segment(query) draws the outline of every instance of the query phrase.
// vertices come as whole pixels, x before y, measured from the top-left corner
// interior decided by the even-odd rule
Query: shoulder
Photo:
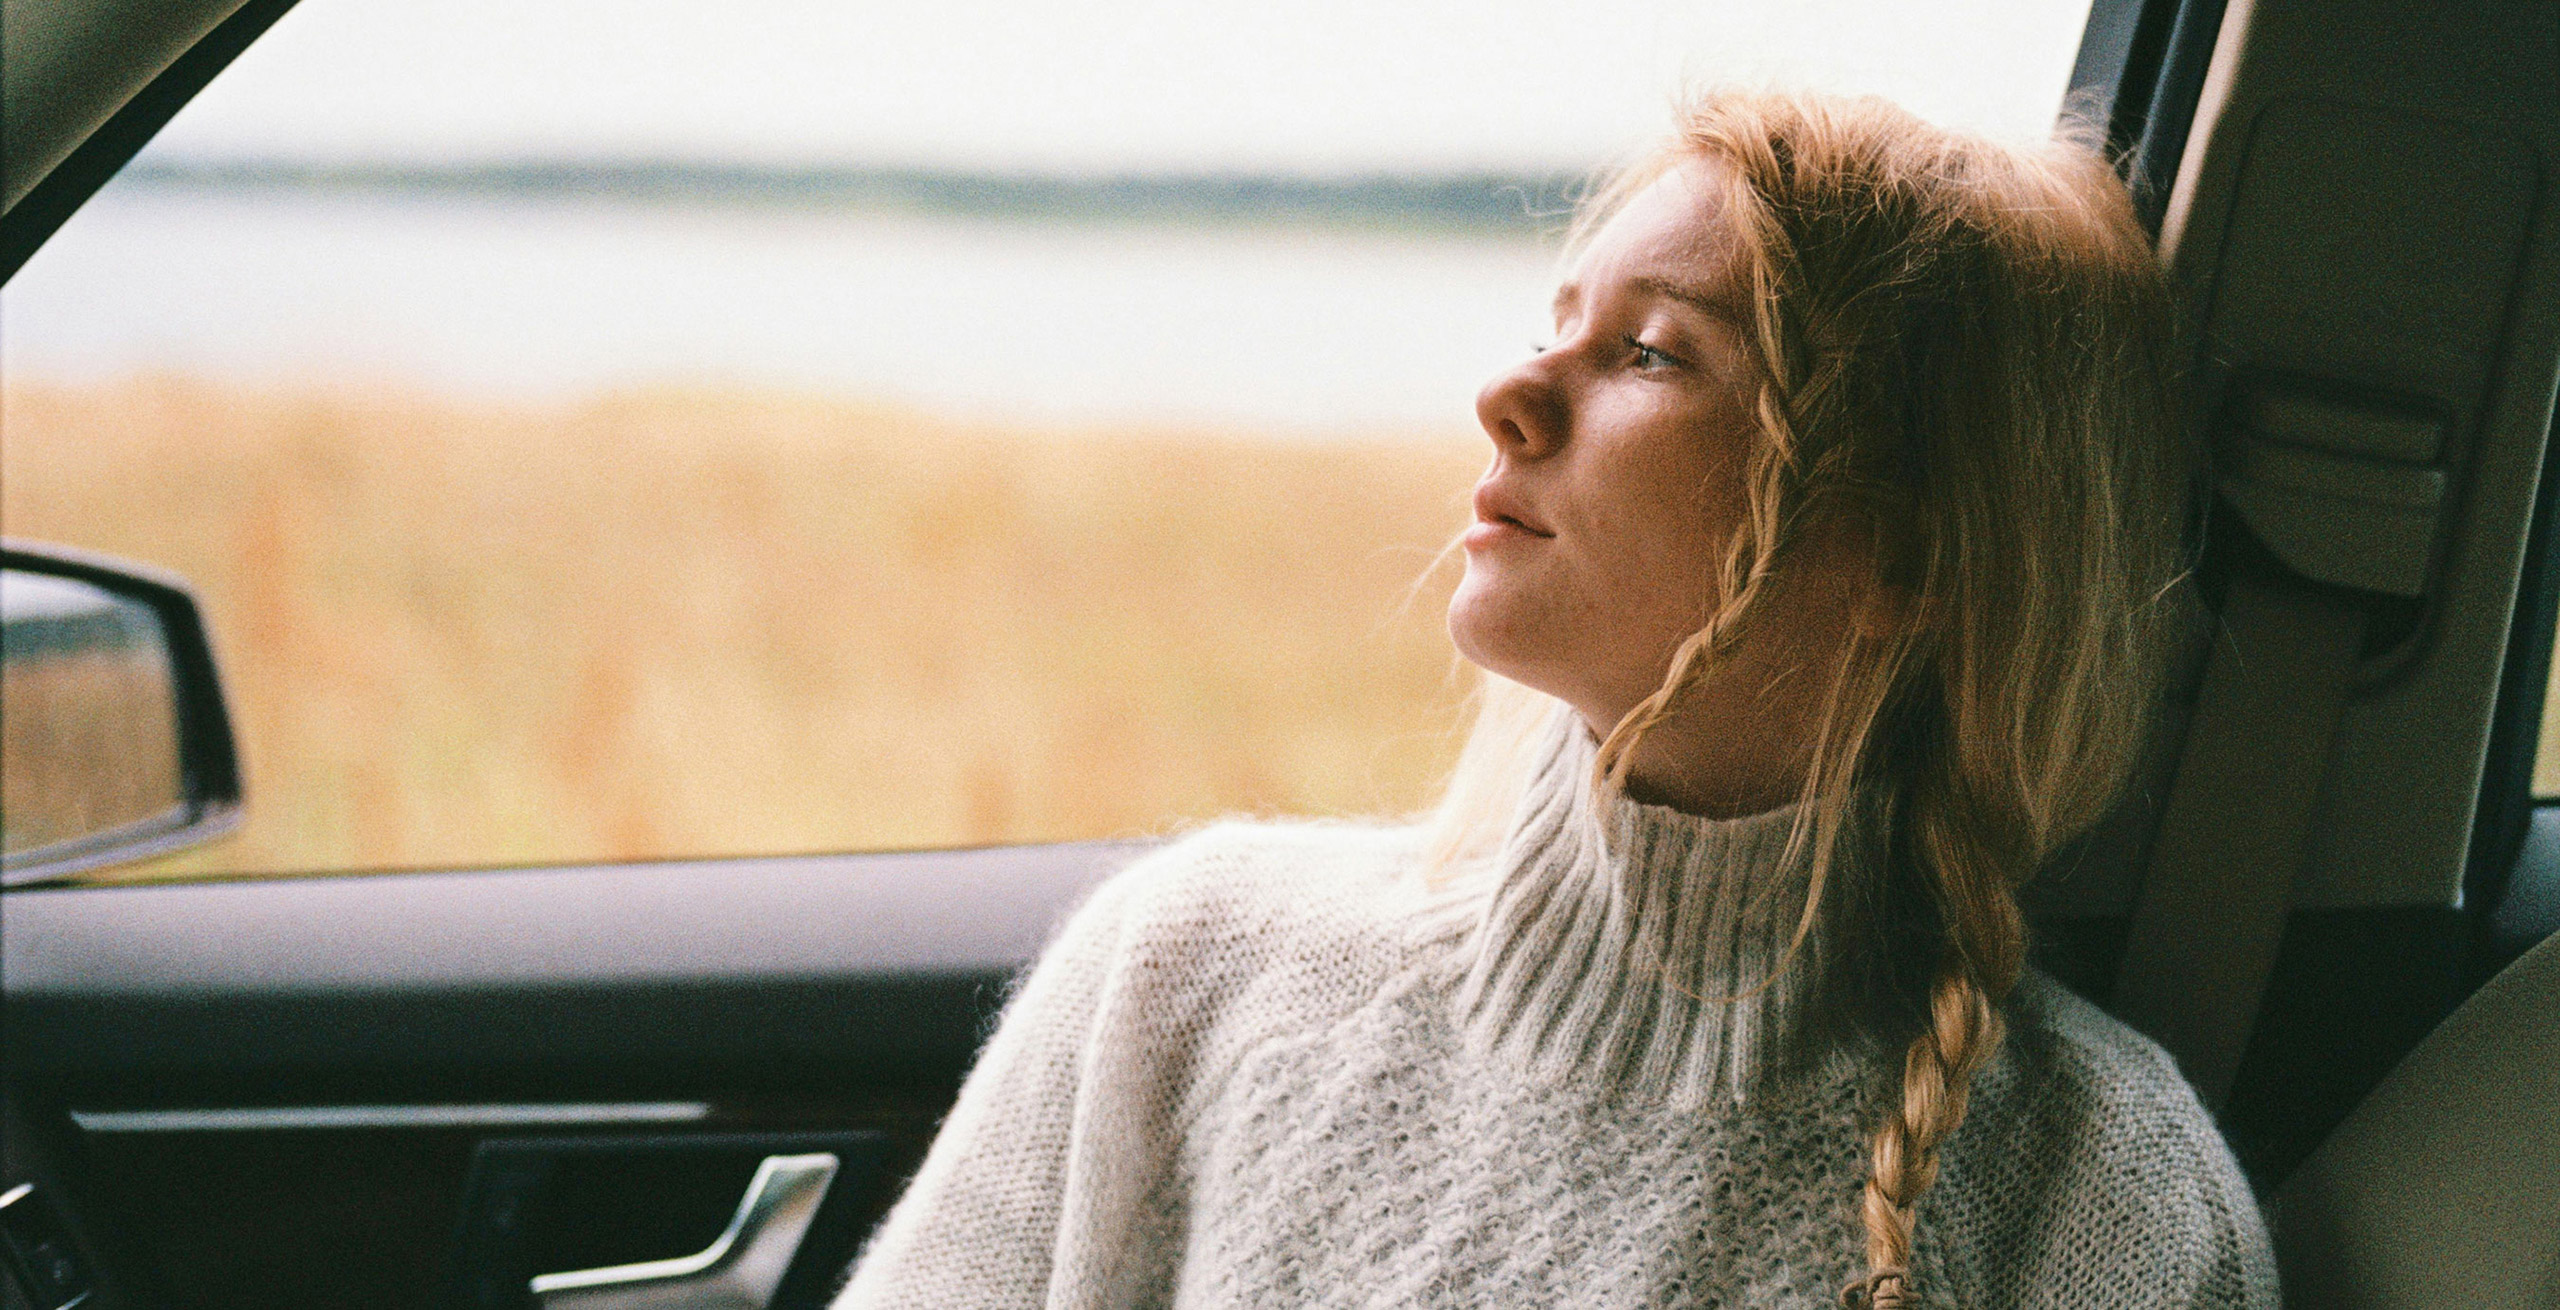
[[[1419,830],[1408,827],[1330,822],[1230,822],[1202,828],[1145,856],[1106,882],[1095,898],[1119,901],[1120,913],[1161,933],[1306,930],[1342,912],[1387,908],[1408,893],[1420,844]]]
[[[1412,959],[1421,839],[1413,829],[1332,823],[1225,823],[1193,833],[1139,860],[1104,883],[1050,948],[1028,986],[1059,965],[1085,972],[1093,984],[1091,1011],[1082,1039],[1095,1055],[1142,1074],[1155,1096],[1186,1121],[1251,1052],[1273,1042],[1321,1032],[1385,992]]]
[[[2050,979],[2031,972],[2013,996],[2011,1034],[2002,1056],[1976,1080],[1976,1113],[1947,1145],[1949,1201],[2013,1266],[1990,1282],[2027,1293],[2020,1304],[2274,1306],[2273,1254],[2254,1197],[2215,1124],[2165,1050]]]
[[[2041,972],[2029,970],[2014,993],[2011,1011],[2013,1059],[2063,1083],[2052,1090],[2119,1116],[2156,1116],[2188,1133],[2202,1134],[2218,1145],[2220,1137],[2191,1088],[2165,1049]]]
[[[1413,828],[1318,822],[1260,823],[1227,822],[1198,830],[1153,852],[1106,881],[1080,916],[1108,915],[1122,951],[1160,961],[1187,959],[1204,968],[1322,946],[1365,953],[1392,948],[1397,937],[1391,929],[1409,910],[1419,884],[1414,872],[1421,839]]]
[[[1105,882],[1051,948],[1051,955],[1106,952],[1110,988],[1124,1004],[1143,1004],[1159,1021],[1177,1013],[1202,1024],[1248,999],[1267,1004],[1261,1022],[1306,1020],[1340,1000],[1348,1002],[1375,990],[1408,957],[1412,912],[1420,902],[1419,833],[1413,828],[1341,823],[1229,823],[1204,828],[1149,854]]]
[[[1063,1297],[1111,1278],[1120,1245],[1090,1240],[1130,1215],[1150,1214],[1146,1198],[1169,1171],[1195,1109],[1254,1043],[1302,1027],[1359,990],[1382,954],[1362,917],[1390,904],[1413,841],[1393,830],[1333,825],[1218,825],[1158,849],[1103,882],[1057,933],[1017,989],[915,1180],[873,1241],[843,1304],[982,1304]]]

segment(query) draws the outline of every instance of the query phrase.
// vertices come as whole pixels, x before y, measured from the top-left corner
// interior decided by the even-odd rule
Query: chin
[[[1472,566],[1450,599],[1445,624],[1453,645],[1464,658],[1486,672],[1534,687],[1542,681],[1534,672],[1536,647],[1532,628],[1515,604],[1507,604],[1501,589]]]

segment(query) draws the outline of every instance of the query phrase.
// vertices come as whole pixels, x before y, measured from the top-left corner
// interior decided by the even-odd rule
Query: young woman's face
[[[1601,733],[1661,685],[1677,645],[1700,628],[1715,605],[1717,564],[1745,507],[1743,472],[1754,434],[1755,373],[1746,348],[1747,290],[1732,222],[1708,163],[1674,169],[1635,197],[1599,231],[1556,296],[1554,342],[1486,385],[1476,407],[1495,454],[1474,495],[1475,523],[1465,535],[1466,573],[1450,604],[1449,627],[1457,647],[1478,666],[1565,700]]]

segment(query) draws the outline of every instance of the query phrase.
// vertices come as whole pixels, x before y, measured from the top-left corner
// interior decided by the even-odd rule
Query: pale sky
[[[1658,134],[1678,86],[1733,79],[1881,92],[1932,119],[2012,136],[2042,135],[2062,98],[2087,0],[1548,0],[934,0],[305,0],[163,133],[152,150],[168,156],[402,160],[640,156],[799,163],[908,164],[1063,171],[1223,169],[1333,172],[1474,166],[1585,169]]]

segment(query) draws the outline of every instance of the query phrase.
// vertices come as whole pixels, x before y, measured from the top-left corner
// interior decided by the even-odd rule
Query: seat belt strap
[[[2298,872],[2308,857],[2318,806],[2367,623],[2361,607],[2284,577],[2236,579],[2228,590],[2188,734],[2154,840],[2112,997],[2114,1013],[2172,1053],[2208,1107],[2218,1110],[2231,1089],[2271,976]]]

